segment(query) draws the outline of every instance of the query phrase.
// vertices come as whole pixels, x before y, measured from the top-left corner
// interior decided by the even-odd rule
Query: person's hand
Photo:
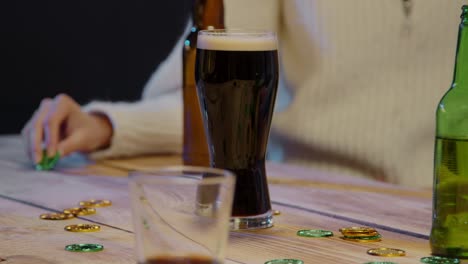
[[[62,157],[76,151],[87,153],[103,148],[109,145],[113,133],[111,124],[108,118],[104,115],[88,113],[82,111],[80,105],[67,95],[62,94],[57,96],[53,99],[47,98],[43,99],[38,110],[34,114],[24,127],[22,131],[23,138],[29,158],[36,164],[41,161],[43,149],[46,149],[49,157],[53,156],[58,152]]]

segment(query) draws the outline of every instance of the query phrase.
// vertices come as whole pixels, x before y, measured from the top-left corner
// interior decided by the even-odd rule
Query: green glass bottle
[[[436,255],[463,258],[468,258],[468,6],[464,5],[462,9],[461,21],[459,31],[455,66],[453,82],[451,87],[442,98],[437,108],[436,115],[436,137],[434,163],[434,177],[432,227],[430,238],[432,253]]]

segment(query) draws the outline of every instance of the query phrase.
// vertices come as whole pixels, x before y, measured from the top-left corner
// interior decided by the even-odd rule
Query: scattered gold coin
[[[92,199],[90,200],[82,201],[78,204],[81,206],[86,207],[102,207],[111,206],[112,204],[113,203],[109,200],[98,200]]]
[[[96,213],[96,209],[92,208],[82,207],[73,207],[75,208],[70,208],[63,210],[63,213],[68,214],[72,214],[76,216],[79,215],[89,215],[94,214]]]
[[[374,249],[370,249],[366,252],[370,255],[387,257],[406,256],[406,252],[404,250],[391,248],[372,248]]]
[[[346,237],[341,237],[341,239],[349,241],[358,242],[370,243],[371,242],[380,242],[382,241],[381,238],[369,239],[352,238]]]
[[[373,228],[369,227],[348,227],[344,228],[340,228],[339,230],[343,235],[347,235],[368,234],[377,233],[377,230]]]
[[[281,211],[277,210],[274,210],[273,213],[273,215],[281,215]]]
[[[45,213],[40,215],[40,219],[47,220],[64,220],[71,219],[75,217],[75,215],[67,213]]]
[[[100,231],[100,227],[99,225],[91,224],[77,224],[73,225],[68,225],[64,228],[66,231],[75,232],[93,232]]]
[[[376,229],[369,227],[347,227],[345,228],[340,228],[339,230],[343,235],[342,239],[344,240],[356,242],[380,242],[382,237]]]
[[[371,237],[380,236],[379,232],[375,231],[377,232],[363,233],[355,233],[349,232],[341,233],[345,236],[349,238],[364,238]]]

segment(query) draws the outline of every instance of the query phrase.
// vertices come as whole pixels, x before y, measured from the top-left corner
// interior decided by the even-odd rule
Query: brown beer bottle
[[[199,103],[197,93],[195,81],[195,64],[197,35],[199,30],[208,29],[220,29],[224,28],[224,13],[223,0],[194,0],[192,10],[192,27],[186,39],[183,49],[183,92],[184,114],[183,160],[185,165],[204,166],[209,166],[209,155]]]

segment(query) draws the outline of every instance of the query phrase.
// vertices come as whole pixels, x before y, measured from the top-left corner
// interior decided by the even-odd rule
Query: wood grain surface
[[[392,261],[398,263],[418,263],[421,257],[430,255],[428,237],[431,221],[431,190],[405,188],[385,183],[342,175],[324,173],[313,169],[283,164],[268,163],[267,168],[273,209],[281,210],[281,215],[275,216],[274,228],[253,231],[231,232],[226,263],[238,263],[261,264],[271,259],[284,258],[298,258],[307,263],[364,263],[370,261]],[[127,178],[128,171],[180,164],[180,156],[157,156],[118,160],[90,161],[79,155],[62,160],[56,170],[48,172],[36,172],[27,160],[18,137],[0,137],[0,259],[6,259],[5,263],[135,263],[133,252],[133,232]],[[113,206],[97,209],[97,214],[64,221],[45,221],[38,218],[41,213],[57,211],[76,206],[79,201],[92,198],[112,200]],[[359,243],[342,240],[338,231],[342,226],[373,226],[383,235],[382,243]],[[66,244],[79,242],[101,243],[105,246],[105,251],[94,253],[71,253],[63,249]],[[374,257],[366,254],[366,250],[373,247],[390,247],[405,249],[408,256],[395,258]],[[62,230],[64,225],[70,223],[95,223],[102,226],[102,232],[71,234]],[[334,231],[335,236],[328,238],[303,238],[296,235],[298,229],[324,229]]]

